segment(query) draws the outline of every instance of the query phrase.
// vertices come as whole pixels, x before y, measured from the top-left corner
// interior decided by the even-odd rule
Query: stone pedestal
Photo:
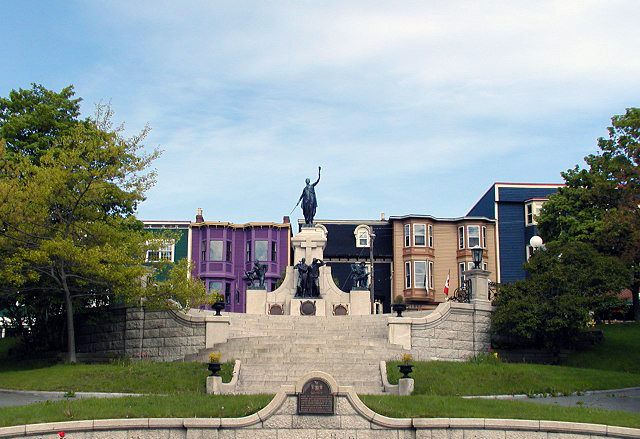
[[[323,258],[323,251],[327,242],[327,235],[326,230],[323,226],[317,225],[303,225],[300,232],[291,239],[294,250],[294,264],[297,264],[304,257],[306,262],[309,266],[314,258],[321,259]]]
[[[209,394],[221,394],[222,381],[222,377],[218,376],[208,376],[206,379],[206,393]]]
[[[246,314],[258,314],[262,315],[266,314],[266,301],[267,293],[266,289],[247,289],[246,294]]]
[[[411,348],[411,325],[413,319],[402,317],[390,317],[388,320],[389,333],[388,338],[389,343],[400,345],[405,349],[410,350]]]
[[[350,295],[350,315],[367,315],[371,314],[370,307],[371,307],[370,296],[370,290],[351,290]]]
[[[302,315],[301,307],[303,303],[309,301],[315,303],[315,316],[326,316],[326,305],[325,300],[318,298],[292,298],[290,304],[290,315]]]
[[[408,396],[412,394],[414,390],[414,379],[410,378],[400,378],[398,381],[398,385],[399,395],[404,396]]]
[[[471,304],[485,304],[489,302],[488,297],[488,280],[491,272],[489,271],[478,269],[473,269],[462,272],[466,279],[470,280],[471,284]]]

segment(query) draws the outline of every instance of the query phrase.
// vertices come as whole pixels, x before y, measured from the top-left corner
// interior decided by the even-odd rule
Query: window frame
[[[539,216],[540,211],[545,201],[537,200],[533,200],[525,203],[525,209],[524,214],[525,218],[525,225],[528,226],[537,225],[537,216]]]
[[[422,223],[413,223],[413,245],[417,247],[426,247],[427,243],[427,233],[426,224]],[[422,228],[422,233],[418,233],[416,229]],[[422,240],[422,243],[419,241]]]
[[[471,249],[476,246],[481,247],[481,229],[480,225],[467,225],[467,248]],[[477,239],[477,244],[472,246],[471,242],[472,236],[471,230],[477,230],[477,237],[474,236],[473,239]]]
[[[252,262],[251,255],[252,255],[251,250],[252,243],[249,239],[247,242],[246,240],[245,252],[246,262]]]
[[[481,236],[481,240],[482,248],[487,248],[487,228],[486,226],[482,226]]]
[[[263,262],[269,262],[269,240],[260,240],[256,239],[254,242],[254,257],[256,261]],[[259,253],[264,255],[262,259],[260,255],[259,257]],[[259,250],[259,245],[265,247],[260,249]]]
[[[466,270],[466,263],[464,262],[460,262],[458,263],[459,275],[459,287],[463,287],[464,285],[465,279],[465,275],[463,274]]]
[[[206,239],[201,241],[201,260],[202,262],[206,262],[207,260],[207,241]]]
[[[232,260],[232,242],[228,240],[226,242],[226,253],[225,258],[226,262],[231,262]]]
[[[434,262],[432,261],[428,261],[428,289],[433,289],[435,288],[434,279]]]
[[[464,249],[465,247],[465,227],[463,226],[459,226],[458,229],[458,249]]]
[[[171,263],[175,262],[175,240],[171,239],[166,240],[157,240],[147,241],[146,245],[154,245],[159,244],[156,250],[147,249],[145,256],[145,262],[171,262]],[[157,257],[152,259],[151,255],[157,255]],[[167,258],[162,256],[166,254],[170,255]]]
[[[414,273],[413,280],[414,284],[414,288],[421,289],[428,289],[428,265],[426,260],[414,260],[413,263]],[[423,265],[424,269],[423,274],[419,274],[418,265]],[[420,286],[419,284],[419,279],[424,275],[424,280]]]
[[[271,241],[271,258],[272,262],[277,262],[277,241]]]
[[[218,262],[224,261],[223,244],[224,240],[217,240],[213,239],[209,241],[209,252],[208,250],[209,261],[213,261]],[[214,254],[214,252],[219,253],[219,257]],[[214,247],[219,247],[219,250]]]
[[[411,245],[411,224],[404,224],[404,247],[410,247]]]
[[[410,289],[412,284],[411,262],[412,261],[405,261],[405,289]]]
[[[433,248],[434,248],[434,241],[433,226],[432,224],[428,224],[428,232],[427,230],[428,236],[428,247]]]
[[[371,231],[369,226],[362,224],[355,228],[354,232],[355,242],[355,246],[358,248],[369,248],[371,244]],[[361,242],[362,239],[365,242]]]

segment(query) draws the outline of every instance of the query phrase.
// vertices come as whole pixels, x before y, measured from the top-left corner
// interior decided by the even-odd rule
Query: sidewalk
[[[115,398],[129,396],[141,396],[140,394],[120,393],[85,392],[76,392],[73,397],[65,398],[66,392],[29,391],[13,390],[8,390],[0,389],[0,408],[7,407],[27,405],[40,402],[63,400],[68,399],[73,400],[91,398]]]

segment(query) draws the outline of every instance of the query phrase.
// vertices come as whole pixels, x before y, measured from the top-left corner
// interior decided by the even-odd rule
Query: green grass
[[[640,374],[569,367],[529,364],[488,363],[454,362],[432,361],[434,362],[414,362],[414,370],[411,376],[416,381],[414,394],[450,396],[508,394],[559,393],[569,393],[577,391],[611,389],[640,386]],[[389,362],[387,366],[389,381],[396,384],[399,376],[397,362]]]
[[[414,362],[415,394],[409,397],[387,396],[362,396],[363,401],[376,412],[392,417],[462,417],[540,419],[607,424],[640,428],[640,414],[598,410],[581,407],[562,407],[515,401],[472,399],[460,399],[459,395],[559,393],[640,386],[640,324],[602,325],[606,340],[592,351],[573,354],[565,366],[550,366],[530,364],[504,364],[487,357],[483,361],[455,362]],[[0,409],[0,426],[85,419],[149,417],[236,417],[255,413],[271,400],[271,395],[228,396],[205,395],[206,364],[198,363],[157,363],[145,361],[116,361],[110,364],[73,365],[69,364],[49,364],[43,361],[16,361],[1,358],[13,341],[3,339],[0,343],[0,388],[32,390],[123,392],[144,393],[151,396],[108,399],[71,400]],[[388,362],[389,380],[397,383],[398,374],[397,363]],[[233,364],[225,364],[221,372],[225,381],[230,380]]]
[[[612,370],[640,374],[640,323],[632,322],[627,323],[606,325],[599,325],[597,329],[602,329],[605,335],[605,341],[596,346],[592,350],[573,354],[565,363],[566,365],[584,368],[603,370]]]
[[[359,396],[367,406],[376,412],[386,416],[397,418],[406,418],[410,417],[429,418],[439,417],[446,418],[490,418],[513,419],[538,419],[613,425],[627,427],[640,428],[640,414],[616,411],[600,410],[581,407],[564,407],[553,405],[546,405],[510,400],[466,399],[449,396],[414,395],[407,397],[393,396],[363,395]]]
[[[68,421],[90,419],[147,418],[185,418],[196,417],[203,418],[226,417],[241,417],[257,412],[268,404],[272,399],[274,395],[215,395],[181,394],[162,397],[158,396],[147,396],[105,399],[72,400],[40,403],[26,406],[4,408],[0,410],[0,426],[6,426],[48,422]]]

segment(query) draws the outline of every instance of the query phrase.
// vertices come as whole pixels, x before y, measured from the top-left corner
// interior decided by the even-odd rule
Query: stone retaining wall
[[[105,313],[101,321],[90,324],[86,322],[80,324],[77,329],[77,351],[83,353],[95,353],[105,355],[120,356],[124,355],[136,358],[144,358],[159,361],[170,361],[181,360],[187,355],[193,354],[205,348],[206,328],[206,319],[188,315],[181,312],[167,311],[147,311],[141,308],[124,308]]]
[[[435,418],[390,418],[377,414],[364,405],[350,387],[337,387],[333,381],[330,388],[335,389],[335,411],[333,415],[297,415],[297,396],[300,384],[310,377],[323,376],[312,373],[294,386],[282,386],[281,390],[265,408],[254,414],[241,418],[195,418],[91,420],[27,425],[0,428],[0,438],[58,438],[57,433],[63,431],[68,439],[242,439],[249,438],[282,439],[286,438],[321,439],[471,439],[593,439],[610,437],[625,438],[640,438],[640,429],[602,425],[547,421],[491,419]]]

